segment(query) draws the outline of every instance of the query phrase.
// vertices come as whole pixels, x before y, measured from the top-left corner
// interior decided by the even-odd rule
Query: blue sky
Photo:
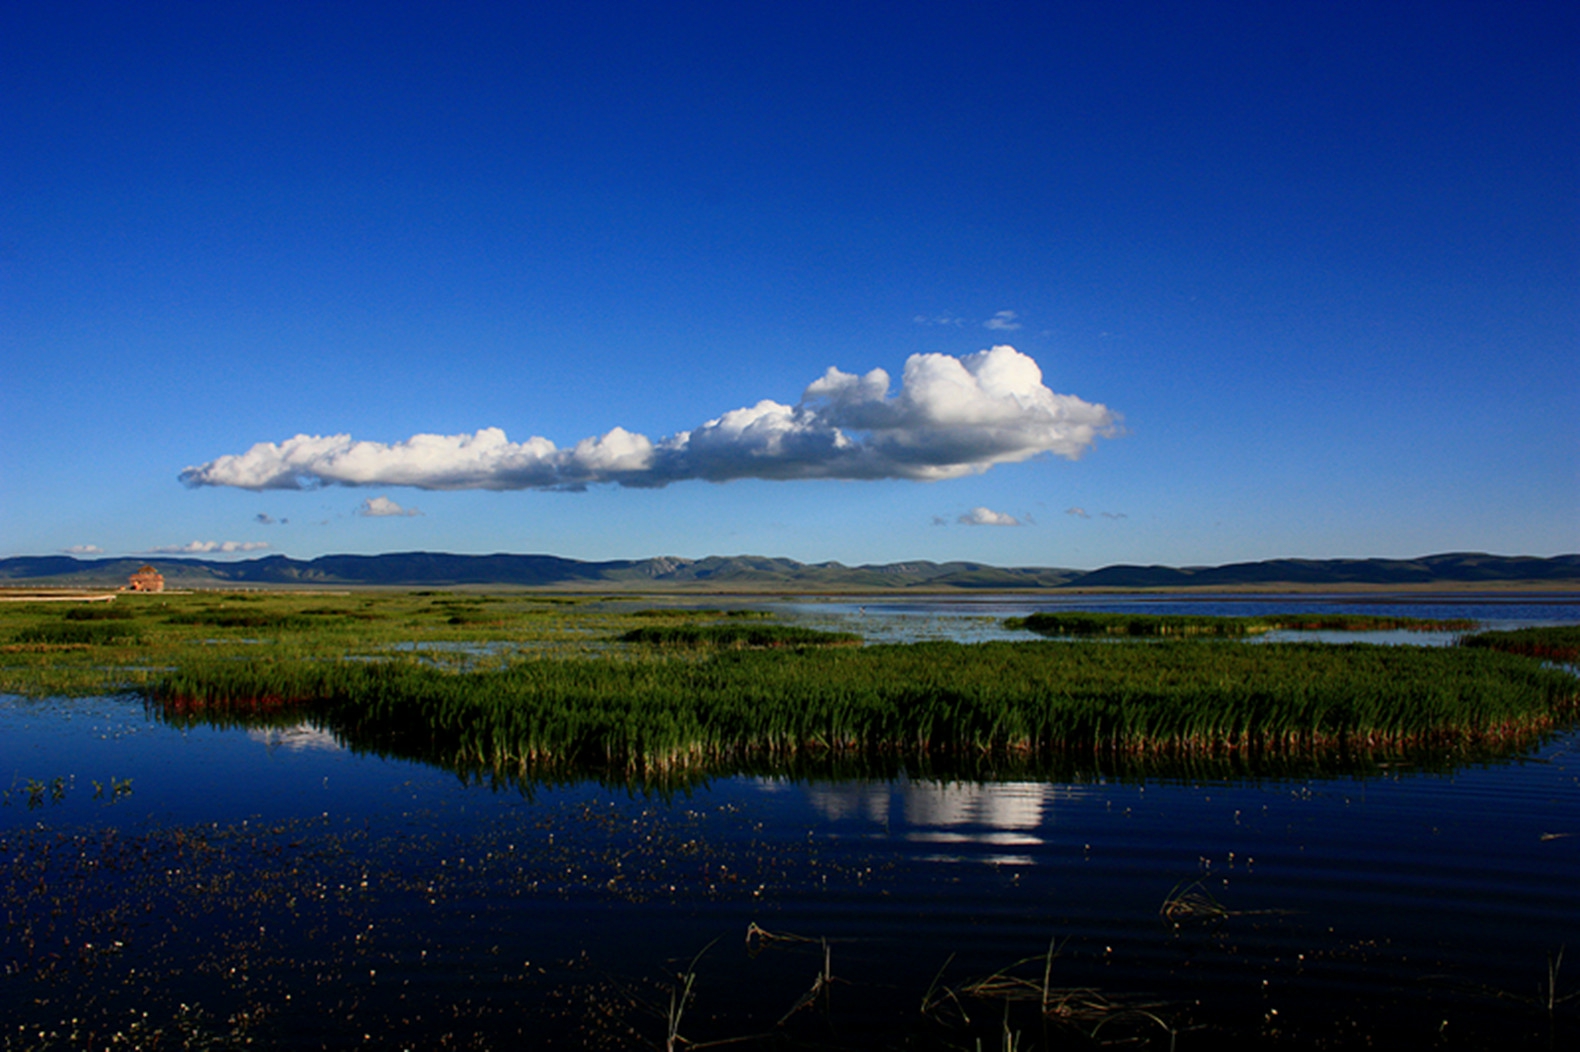
[[[1580,550],[1580,206],[1580,13],[1570,4],[785,4],[137,4],[10,4],[0,12],[0,555],[214,549],[236,556],[417,550],[542,552],[589,559],[753,553],[852,563],[962,558],[1006,565],[1206,564],[1275,557],[1409,556],[1457,549],[1545,555]]]

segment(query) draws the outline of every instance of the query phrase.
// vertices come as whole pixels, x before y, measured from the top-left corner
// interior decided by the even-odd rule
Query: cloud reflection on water
[[[246,732],[249,739],[265,745],[271,750],[282,749],[289,751],[321,750],[338,751],[344,748],[331,732],[305,723],[286,728],[253,729]]]
[[[982,783],[893,781],[828,783],[794,786],[772,779],[761,779],[758,788],[775,793],[798,787],[811,809],[829,822],[865,822],[883,826],[884,833],[913,843],[987,848],[1034,847],[1047,843],[1039,831],[1053,824],[1055,803],[1086,795],[1080,786],[1027,782]],[[929,855],[933,861],[978,861],[1001,864],[1031,865],[1035,860],[1029,855],[988,851]]]

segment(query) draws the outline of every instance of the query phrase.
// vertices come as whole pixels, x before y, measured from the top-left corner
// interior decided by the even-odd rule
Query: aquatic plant
[[[798,626],[776,625],[749,625],[725,623],[704,625],[686,624],[663,626],[646,626],[628,631],[619,637],[622,642],[664,647],[698,647],[761,648],[859,645],[863,638],[855,633],[822,631]]]
[[[137,616],[136,612],[124,605],[115,605],[108,603],[96,603],[70,607],[65,612],[64,619],[70,621],[130,620]]]
[[[1580,625],[1526,627],[1521,629],[1482,632],[1462,638],[1458,645],[1471,648],[1484,648],[1560,662],[1574,662],[1580,659]]]
[[[1125,637],[1180,637],[1197,636],[1235,638],[1278,630],[1293,631],[1467,631],[1476,627],[1476,621],[1465,619],[1430,619],[1344,614],[1295,614],[1268,616],[1165,615],[1091,612],[1039,612],[1027,616],[1005,619],[1004,627],[1011,630],[1026,630],[1053,637],[1114,636]]]
[[[14,642],[21,644],[69,644],[93,646],[138,640],[142,635],[136,627],[117,622],[85,621],[64,621],[34,625],[20,630],[13,637]]]
[[[722,610],[705,607],[683,608],[669,607],[639,609],[630,612],[630,616],[647,619],[657,618],[668,619],[709,618],[767,619],[774,616],[771,612],[763,610],[739,609]]]
[[[1058,939],[1053,938],[1044,953],[1015,962],[984,977],[973,979],[952,987],[941,982],[954,956],[946,959],[922,1000],[921,1014],[940,1025],[958,1024],[970,1027],[972,1020],[966,1006],[969,1000],[1001,1003],[1004,1021],[1001,1032],[1003,1048],[1018,1047],[1018,1036],[1009,1029],[1011,1006],[1034,1005],[1043,1024],[1053,1024],[1063,1039],[1075,1033],[1095,1043],[1099,1032],[1108,1024],[1143,1022],[1156,1024],[1169,1034],[1171,1049],[1178,1030],[1160,1015],[1178,1007],[1147,997],[1127,996],[1089,986],[1054,986],[1053,979],[1054,965],[1062,950]],[[1051,1045],[1065,1043],[1044,1032]],[[1028,966],[1039,966],[1037,971],[1028,975]]]
[[[693,999],[693,991],[697,977],[697,966],[701,959],[718,940],[717,937],[701,949],[691,960],[684,971],[676,975],[670,993],[666,1018],[666,1052],[674,1052],[677,1048],[692,1044],[680,1034],[680,1025],[686,1009]]]

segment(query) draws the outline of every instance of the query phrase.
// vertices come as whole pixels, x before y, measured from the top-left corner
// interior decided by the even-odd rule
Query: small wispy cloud
[[[1022,328],[1022,324],[1018,321],[1019,315],[1014,310],[1002,310],[995,313],[992,318],[983,323],[984,328],[994,331],[1014,331]]]
[[[936,315],[917,314],[913,318],[913,322],[918,325],[960,327],[964,325],[964,318],[947,313]]]
[[[267,542],[247,541],[193,541],[183,545],[158,546],[147,550],[144,554],[202,554],[250,552],[267,549],[271,546]]]
[[[949,520],[944,516],[934,515],[930,517],[932,526],[945,526],[949,525]]]
[[[60,550],[62,554],[77,556],[78,555],[94,555],[103,554],[103,549],[96,545],[88,544],[83,545],[75,545]]]
[[[1074,517],[1085,519],[1089,519],[1091,516],[1084,508],[1077,506],[1073,506],[1065,510],[1065,514]]]
[[[408,509],[404,508],[396,502],[384,496],[365,499],[357,508],[355,514],[364,517],[409,517],[422,515],[421,511],[415,508]]]
[[[1102,517],[1113,520],[1120,520],[1127,519],[1128,515],[1124,513],[1105,512],[1107,511],[1101,513]]]
[[[1010,514],[994,511],[986,507],[980,506],[960,516],[957,521],[961,524],[972,526],[1020,526],[1025,525],[1021,520]]]
[[[277,520],[266,513],[259,513],[254,517],[254,521],[263,525],[288,524],[290,519],[282,518]]]

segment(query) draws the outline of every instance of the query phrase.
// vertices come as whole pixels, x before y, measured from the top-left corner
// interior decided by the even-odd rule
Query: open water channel
[[[1580,1044],[1580,731],[1570,728],[1516,757],[1387,757],[1343,770],[1061,769],[995,782],[900,770],[728,777],[661,793],[588,782],[534,786],[469,784],[435,767],[363,754],[316,729],[175,728],[130,696],[70,700],[0,697],[0,1048],[671,1048],[1438,1047],[1573,1048]],[[1092,601],[1079,608],[1194,613],[1353,612],[1475,618],[1492,626],[1580,622],[1580,598],[1535,602],[1265,599]],[[799,623],[855,628],[873,639],[994,638],[999,618],[1056,605],[987,597],[966,602],[791,603],[779,609]]]

